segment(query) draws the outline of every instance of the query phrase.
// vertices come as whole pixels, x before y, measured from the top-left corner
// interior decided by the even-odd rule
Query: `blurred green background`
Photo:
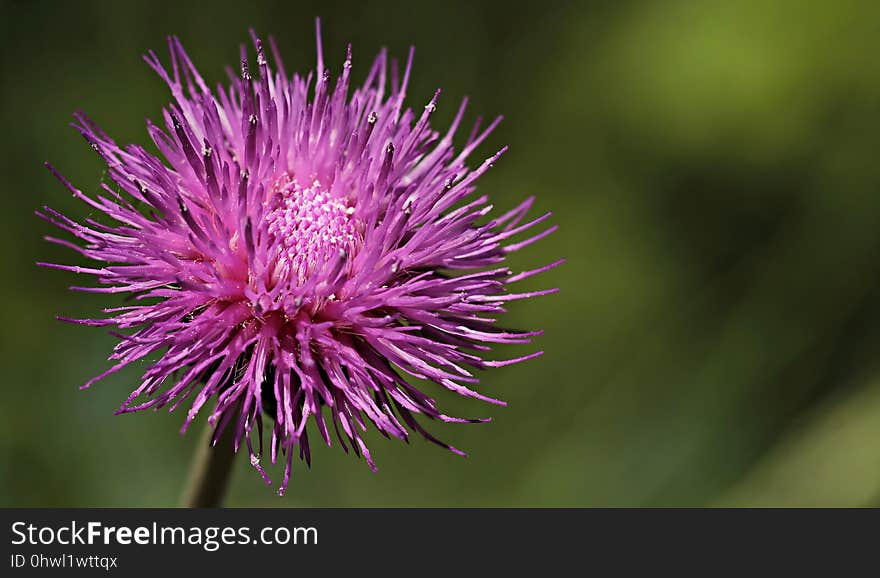
[[[472,454],[464,460],[416,438],[411,445],[369,436],[379,474],[335,447],[315,446],[312,470],[297,465],[288,495],[280,500],[240,457],[228,506],[880,506],[880,215],[880,4],[871,1],[537,2],[514,8],[509,2],[207,2],[34,2],[2,1],[2,213],[2,394],[0,400],[0,506],[162,506],[176,503],[199,432],[178,436],[184,412],[112,416],[144,367],[115,375],[82,393],[77,386],[103,369],[114,339],[100,329],[64,325],[54,315],[86,316],[115,301],[66,291],[74,275],[35,268],[37,260],[72,262],[75,255],[40,239],[52,229],[32,214],[44,202],[81,219],[90,213],[41,167],[47,159],[87,192],[105,177],[99,159],[67,123],[81,107],[120,142],[146,142],[145,117],[157,118],[170,95],[139,57],[150,47],[163,51],[165,34],[178,33],[206,79],[221,82],[250,26],[277,36],[288,70],[305,70],[314,64],[313,16],[322,15],[326,56],[338,72],[350,40],[359,79],[382,44],[401,57],[411,43],[418,46],[409,105],[420,108],[438,86],[444,89],[436,118],[440,127],[450,120],[461,96],[472,97],[471,113],[507,117],[473,162],[509,143],[511,150],[481,184],[502,209],[533,193],[539,210],[553,210],[561,231],[515,256],[513,265],[532,268],[564,255],[568,264],[522,285],[563,288],[560,294],[512,306],[510,325],[544,327],[540,360],[485,373],[483,389],[510,402],[502,409],[434,392],[450,413],[493,416],[488,426],[432,426],[435,433]]]

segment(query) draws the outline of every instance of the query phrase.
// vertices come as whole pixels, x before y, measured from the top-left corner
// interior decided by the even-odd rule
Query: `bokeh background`
[[[227,504],[234,506],[880,506],[880,205],[880,4],[868,1],[482,2],[33,2],[2,0],[1,265],[0,506],[160,506],[176,504],[199,433],[178,436],[183,412],[112,416],[144,367],[115,375],[83,393],[77,386],[103,369],[114,339],[99,329],[67,326],[53,315],[87,316],[113,299],[66,292],[74,275],[35,268],[34,261],[75,261],[76,255],[41,241],[51,228],[32,215],[45,202],[75,217],[90,213],[41,167],[47,159],[87,192],[105,177],[99,158],[67,124],[81,107],[120,142],[146,142],[145,117],[158,118],[169,94],[139,57],[149,48],[164,49],[165,34],[178,33],[207,79],[221,82],[250,26],[277,36],[288,71],[314,66],[313,16],[323,16],[325,54],[338,71],[350,40],[359,79],[382,44],[403,57],[410,43],[418,46],[409,105],[423,106],[437,87],[445,89],[435,120],[446,124],[463,95],[472,98],[471,116],[505,114],[506,120],[477,155],[477,161],[508,143],[512,149],[481,184],[499,207],[510,207],[526,195],[538,195],[537,210],[553,210],[560,232],[514,257],[516,267],[534,267],[564,255],[567,265],[523,284],[530,288],[561,286],[560,294],[512,306],[510,325],[544,327],[539,360],[486,373],[483,388],[510,401],[503,409],[436,393],[451,413],[494,416],[491,425],[434,427],[435,433],[472,454],[464,460],[416,438],[410,445],[369,436],[379,473],[336,448],[315,447],[312,470],[297,466],[288,496],[279,499],[240,457]]]

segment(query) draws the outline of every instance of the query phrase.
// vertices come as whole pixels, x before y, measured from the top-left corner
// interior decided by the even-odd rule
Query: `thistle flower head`
[[[236,451],[245,443],[254,466],[268,483],[262,465],[265,415],[273,420],[267,443],[272,462],[284,455],[286,465],[281,494],[289,481],[293,454],[310,461],[307,425],[311,421],[328,446],[334,437],[375,467],[362,435],[370,422],[381,434],[405,440],[412,431],[459,454],[424,429],[415,416],[452,422],[469,421],[444,415],[430,396],[410,381],[431,382],[463,396],[502,404],[476,390],[473,369],[502,366],[538,356],[540,352],[509,360],[486,360],[492,343],[526,343],[540,331],[515,332],[497,328],[495,318],[508,302],[555,291],[511,293],[509,284],[559,264],[515,274],[504,265],[506,255],[551,233],[555,227],[526,234],[550,214],[525,222],[532,199],[495,218],[486,196],[477,196],[475,184],[505,149],[471,169],[465,162],[499,122],[480,130],[478,122],[460,152],[451,143],[466,110],[464,101],[448,130],[440,134],[429,127],[439,93],[420,111],[403,105],[412,65],[412,51],[401,76],[382,51],[359,88],[352,89],[350,47],[335,84],[323,62],[319,32],[315,74],[286,76],[273,42],[274,71],[258,38],[252,33],[257,67],[251,69],[245,47],[241,48],[240,75],[230,71],[230,84],[211,91],[176,38],[169,38],[170,69],[151,51],[144,59],[170,87],[173,100],[163,111],[163,128],[148,122],[148,130],[161,158],[136,145],[119,146],[83,114],[77,114],[75,126],[105,161],[112,181],[96,195],[86,195],[50,168],[75,197],[114,220],[110,226],[89,218],[79,223],[46,206],[38,214],[80,241],[47,238],[101,264],[91,267],[40,263],[47,266],[93,276],[99,285],[72,289],[133,295],[133,304],[106,309],[101,319],[62,319],[86,325],[116,327],[119,341],[110,357],[115,364],[84,387],[139,360],[151,360],[139,384],[117,412],[189,405],[183,431],[207,404],[215,442],[226,428],[233,428]]]

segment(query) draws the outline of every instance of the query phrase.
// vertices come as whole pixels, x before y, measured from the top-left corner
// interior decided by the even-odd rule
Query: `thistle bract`
[[[280,492],[288,485],[294,453],[309,462],[308,422],[328,446],[334,438],[375,466],[362,437],[370,423],[382,434],[405,440],[412,431],[459,454],[425,430],[416,416],[451,422],[474,422],[445,415],[419,383],[431,382],[458,394],[498,404],[503,403],[476,391],[473,370],[501,366],[538,356],[540,352],[509,360],[486,360],[492,343],[527,343],[540,331],[514,332],[498,328],[495,318],[508,302],[554,291],[513,293],[508,285],[559,263],[515,274],[504,265],[506,255],[551,233],[555,227],[532,230],[550,214],[526,220],[532,199],[494,218],[486,196],[477,196],[475,184],[504,151],[470,169],[466,161],[501,119],[481,130],[478,121],[460,151],[451,142],[466,110],[463,101],[448,131],[436,133],[429,124],[439,93],[421,110],[405,109],[404,101],[412,64],[412,50],[401,76],[384,51],[375,59],[362,86],[352,90],[350,47],[335,83],[323,62],[319,32],[317,70],[305,77],[287,76],[272,41],[273,68],[259,39],[252,33],[257,68],[250,67],[245,46],[241,49],[240,74],[230,72],[230,84],[212,91],[197,71],[177,38],[169,38],[170,68],[151,51],[144,59],[170,87],[173,100],[163,111],[163,128],[148,122],[148,130],[161,158],[136,145],[119,146],[83,114],[76,114],[75,126],[106,163],[112,182],[88,196],[53,171],[75,197],[114,220],[110,225],[89,218],[79,223],[46,206],[38,214],[80,241],[47,238],[101,264],[94,267],[41,264],[95,277],[98,286],[72,288],[82,291],[131,294],[133,302],[105,310],[103,319],[62,319],[91,326],[113,326],[119,341],[110,357],[115,364],[84,387],[139,360],[151,360],[140,383],[117,412],[188,405],[183,431],[206,405],[215,440],[232,427],[236,451],[245,443],[255,468],[269,481],[260,463],[265,437],[273,464],[282,455],[286,465]]]

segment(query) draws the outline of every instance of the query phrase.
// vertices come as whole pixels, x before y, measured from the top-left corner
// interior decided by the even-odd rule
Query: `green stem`
[[[211,446],[213,427],[207,425],[194,458],[187,485],[181,500],[181,506],[188,508],[212,508],[221,506],[229,480],[235,455],[233,445],[234,424],[229,424],[218,441],[216,446]]]

